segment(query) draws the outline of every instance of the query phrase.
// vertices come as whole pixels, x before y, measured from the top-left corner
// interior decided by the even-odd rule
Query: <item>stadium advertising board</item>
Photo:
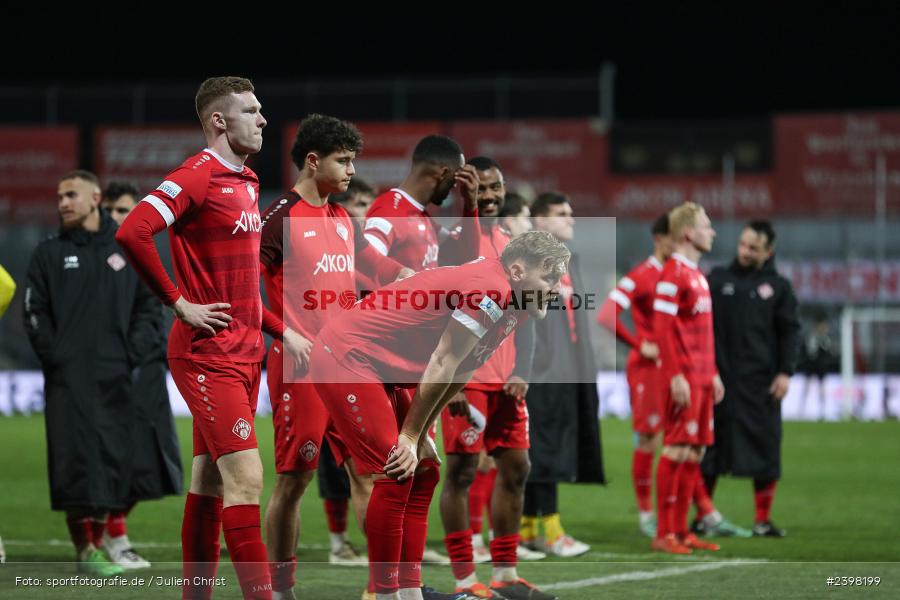
[[[867,303],[881,302],[892,303],[900,303],[900,261],[887,261],[880,264],[875,261],[799,261],[779,260],[777,269],[791,281],[796,295],[801,302],[813,302],[843,304],[848,302]]]
[[[102,182],[117,181],[131,181],[142,191],[152,190],[164,179],[165,175],[178,166],[188,157],[195,154],[206,145],[202,131],[197,126],[134,126],[130,127],[105,127],[96,129],[94,142],[96,171]]]
[[[19,222],[34,221],[55,222],[57,215],[56,192],[56,181],[64,173],[76,168],[78,164],[78,131],[76,127],[1,127],[0,132],[0,220],[7,222]]]

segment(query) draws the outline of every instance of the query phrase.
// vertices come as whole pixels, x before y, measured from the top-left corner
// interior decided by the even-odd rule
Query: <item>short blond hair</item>
[[[531,266],[538,266],[550,269],[560,275],[566,272],[571,255],[571,251],[551,234],[545,231],[531,231],[522,234],[513,239],[506,247],[501,256],[501,261],[507,268],[516,260],[521,259]]]
[[[705,212],[703,207],[693,202],[686,202],[671,210],[668,215],[669,223],[669,233],[675,242],[681,241],[686,230],[696,225],[698,216]]]
[[[214,103],[221,99],[229,96],[233,93],[237,94],[245,92],[255,92],[255,88],[249,79],[233,76],[220,76],[206,79],[200,86],[195,97],[195,106],[198,117],[204,125],[210,109]]]

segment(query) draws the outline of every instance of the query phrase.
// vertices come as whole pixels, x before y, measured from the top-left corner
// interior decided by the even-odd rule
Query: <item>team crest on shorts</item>
[[[311,462],[318,454],[319,450],[316,444],[309,440],[300,448],[299,453],[302,458],[307,462]]]
[[[660,420],[660,419],[659,415],[654,413],[654,414],[649,415],[647,421],[649,426],[651,427],[655,427],[659,424]]]
[[[460,433],[460,439],[465,446],[472,446],[478,441],[479,437],[479,432],[475,428],[471,427]]]
[[[250,424],[243,418],[239,418],[235,423],[232,429],[233,433],[243,440],[247,440],[249,438],[252,428]]]
[[[687,423],[685,427],[687,433],[692,436],[698,434],[698,423],[692,420]]]

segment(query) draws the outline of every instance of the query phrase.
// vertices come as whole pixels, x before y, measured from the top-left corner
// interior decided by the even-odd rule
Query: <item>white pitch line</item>
[[[70,540],[53,539],[45,540],[11,540],[3,538],[3,543],[7,546],[73,546]],[[183,544],[168,542],[154,542],[152,541],[146,542],[139,541],[132,544],[137,548],[180,548]],[[330,546],[319,544],[305,544],[301,543],[298,548],[306,550],[329,550]]]
[[[715,570],[728,567],[757,564],[767,562],[763,560],[748,560],[740,559],[681,567],[673,567],[649,571],[635,571],[587,579],[549,584],[536,585],[539,589],[548,590],[557,590],[574,589],[612,584],[616,583],[638,581],[645,581],[660,578],[685,575],[692,573]]]

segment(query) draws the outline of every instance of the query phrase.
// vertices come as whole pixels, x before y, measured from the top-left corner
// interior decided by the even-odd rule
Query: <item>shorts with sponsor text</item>
[[[526,403],[506,394],[502,389],[488,390],[465,388],[463,392],[470,406],[485,416],[483,429],[479,429],[468,417],[451,416],[446,407],[442,412],[441,418],[445,452],[459,454],[477,454],[484,448],[489,454],[498,448],[529,449],[528,416]]]
[[[262,363],[242,363],[213,360],[196,361],[188,358],[170,358],[169,365],[173,379],[193,415],[193,457],[209,453],[213,461],[226,454],[258,447],[253,424],[257,403]]]
[[[317,468],[324,434],[328,420],[328,413],[318,394],[312,381],[307,378],[283,377],[283,349],[281,343],[276,341],[270,349],[267,361],[267,381],[273,413],[273,419],[276,473],[313,471]]]
[[[630,365],[626,368],[626,375],[629,387],[632,416],[632,427],[635,432],[646,434],[655,434],[663,429],[663,415],[667,390],[663,389],[659,380],[659,369],[654,361],[641,360],[634,364]]]
[[[692,383],[690,387],[691,392],[690,405],[685,408],[680,408],[672,401],[670,393],[666,394],[667,401],[664,428],[664,445],[689,445],[710,446],[714,444],[713,401],[713,389],[711,385],[696,385]]]

